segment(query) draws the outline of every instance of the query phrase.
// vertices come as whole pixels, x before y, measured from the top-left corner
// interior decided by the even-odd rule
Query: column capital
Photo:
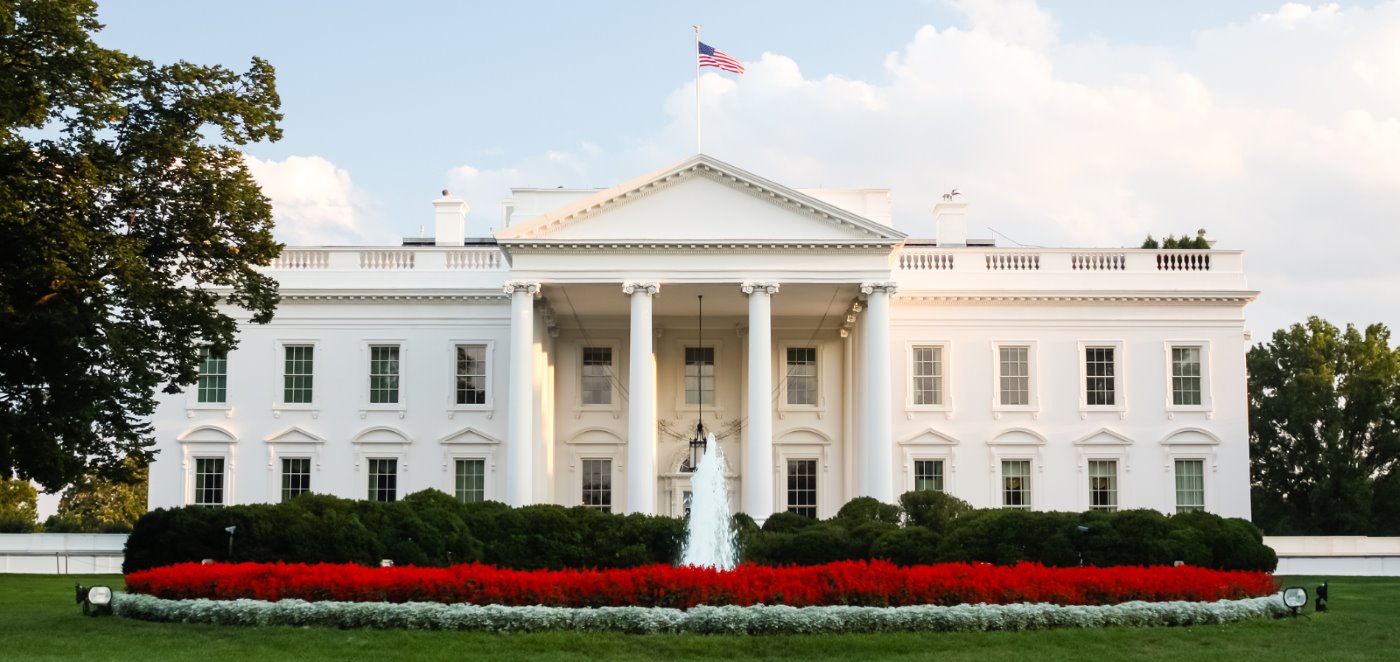
[[[741,283],[741,291],[746,295],[751,295],[757,291],[762,291],[769,295],[773,295],[779,293],[780,284],[776,282],[764,282],[749,281]]]
[[[889,295],[894,295],[897,291],[897,283],[890,281],[884,281],[882,282],[863,282],[860,287],[861,293],[867,296],[871,295],[876,291],[881,291]]]
[[[632,281],[623,283],[622,290],[625,295],[632,295],[639,292],[649,295],[655,295],[659,293],[660,286],[659,282],[651,281]]]
[[[541,285],[538,281],[519,281],[514,280],[503,283],[503,291],[507,294],[513,294],[518,291],[522,291],[532,296],[539,294]]]

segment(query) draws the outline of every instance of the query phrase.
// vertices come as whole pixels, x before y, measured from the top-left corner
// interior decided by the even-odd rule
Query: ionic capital
[[[779,292],[780,285],[776,282],[750,282],[741,283],[741,291],[746,295],[751,295],[757,291],[761,291],[769,295],[773,295]]]
[[[509,294],[513,294],[518,291],[522,291],[531,296],[539,295],[541,284],[536,281],[506,281],[503,286],[504,293]]]
[[[888,295],[894,295],[897,290],[897,283],[886,281],[884,282],[866,282],[861,284],[860,289],[861,293],[868,296],[877,291],[881,291]]]
[[[660,283],[653,281],[639,281],[635,282],[625,282],[622,287],[623,294],[632,295],[639,292],[649,295],[655,295],[659,293]]]

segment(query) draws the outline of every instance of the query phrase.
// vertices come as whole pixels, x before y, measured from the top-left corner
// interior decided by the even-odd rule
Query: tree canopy
[[[268,264],[282,248],[272,239],[271,207],[245,166],[240,146],[281,138],[273,67],[255,57],[246,73],[182,62],[161,65],[95,44],[92,37],[100,28],[92,0],[0,0],[0,279],[0,475],[32,478],[51,491],[69,485],[93,469],[121,475],[127,455],[142,467],[151,457],[150,423],[157,387],[177,390],[195,379],[202,344],[224,351],[236,344],[233,308],[244,308],[255,323],[269,321],[278,299],[276,282],[253,268]]]
[[[1255,522],[1269,534],[1400,534],[1400,351],[1391,346],[1389,329],[1379,324],[1368,326],[1364,332],[1349,324],[1344,331],[1315,316],[1275,333],[1270,343],[1255,346],[1248,354],[1253,513]]]
[[[37,491],[28,481],[15,479],[11,480],[0,478],[0,533],[25,533],[35,530],[37,523]]]

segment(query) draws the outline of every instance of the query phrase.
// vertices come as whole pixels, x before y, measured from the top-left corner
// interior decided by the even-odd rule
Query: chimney
[[[435,212],[436,229],[435,234],[435,246],[462,246],[464,242],[465,216],[469,209],[465,202],[452,197],[447,189],[442,190],[443,197],[433,201]]]
[[[933,213],[936,229],[936,240],[938,246],[967,246],[966,209],[969,203],[952,201],[951,196],[945,196],[945,199],[937,203],[933,208]]]

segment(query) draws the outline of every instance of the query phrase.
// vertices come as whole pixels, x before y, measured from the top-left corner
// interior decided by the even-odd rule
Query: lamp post
[[[234,536],[236,529],[236,525],[231,525],[224,529],[228,534],[228,552],[227,557],[230,564],[233,560],[233,548]]]

